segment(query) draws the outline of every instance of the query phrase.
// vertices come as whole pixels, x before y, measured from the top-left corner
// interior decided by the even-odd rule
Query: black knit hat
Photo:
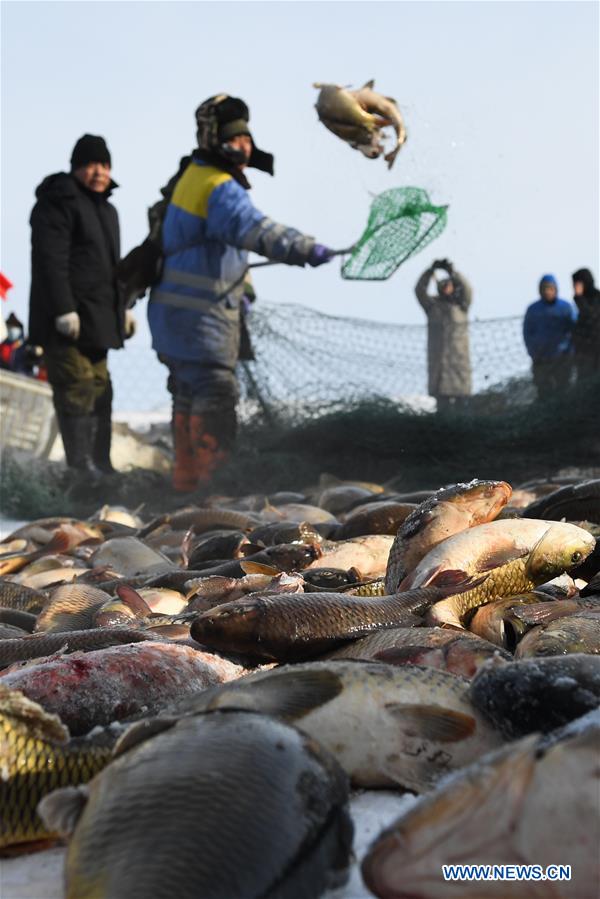
[[[92,162],[97,162],[111,165],[111,156],[105,141],[103,137],[89,134],[85,134],[76,143],[71,156],[71,166],[73,170],[84,166]]]

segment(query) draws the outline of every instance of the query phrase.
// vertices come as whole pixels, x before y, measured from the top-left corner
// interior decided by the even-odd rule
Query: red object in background
[[[0,344],[0,367],[10,369],[11,367],[13,351],[13,346],[6,341]]]
[[[13,283],[0,271],[0,295],[1,299],[6,300],[7,296],[7,292],[13,287]]]

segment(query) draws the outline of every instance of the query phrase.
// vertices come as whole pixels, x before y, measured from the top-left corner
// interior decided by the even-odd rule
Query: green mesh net
[[[342,266],[342,277],[351,280],[386,280],[409,257],[423,248],[443,232],[447,219],[447,206],[434,206],[425,190],[412,187],[402,187],[388,190],[376,196],[371,205],[368,223],[365,231]]]

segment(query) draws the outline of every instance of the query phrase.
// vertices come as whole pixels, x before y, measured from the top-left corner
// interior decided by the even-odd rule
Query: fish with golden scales
[[[9,846],[13,850],[16,846],[27,848],[28,844],[55,839],[58,835],[44,825],[36,810],[39,801],[48,793],[58,788],[86,783],[108,763],[116,736],[111,739],[106,734],[93,740],[70,740],[68,730],[57,716],[49,713],[18,691],[9,689],[0,684],[0,809],[0,854],[5,854]]]
[[[519,519],[506,519],[482,524],[461,532],[445,540],[428,553],[400,585],[400,591],[433,585],[449,587],[453,581],[463,583],[467,576],[485,576],[476,587],[436,603],[428,612],[428,623],[463,628],[466,616],[479,606],[498,598],[529,592],[539,585],[579,565],[595,548],[595,539],[583,529],[569,523]]]

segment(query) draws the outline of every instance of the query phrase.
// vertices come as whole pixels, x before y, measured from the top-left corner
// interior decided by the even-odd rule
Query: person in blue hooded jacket
[[[532,360],[532,374],[539,398],[547,396],[567,385],[570,381],[572,362],[572,334],[576,320],[576,312],[571,303],[558,297],[558,283],[552,274],[542,276],[539,285],[540,299],[530,304],[526,311],[523,324],[523,336],[528,353]]]
[[[317,266],[332,259],[332,251],[305,234],[270,219],[254,207],[247,193],[250,187],[243,170],[249,165],[273,175],[273,156],[256,148],[248,124],[250,117],[248,107],[241,99],[221,94],[204,101],[196,111],[198,149],[182,160],[164,217],[161,234],[164,262],[161,278],[149,295],[148,317],[154,348],[169,370],[168,387],[173,397],[173,431],[175,454],[173,489],[184,492],[205,484],[226,457],[236,436],[238,387],[235,370],[240,353],[240,339],[247,284],[247,254],[251,250],[272,260],[298,266]]]

